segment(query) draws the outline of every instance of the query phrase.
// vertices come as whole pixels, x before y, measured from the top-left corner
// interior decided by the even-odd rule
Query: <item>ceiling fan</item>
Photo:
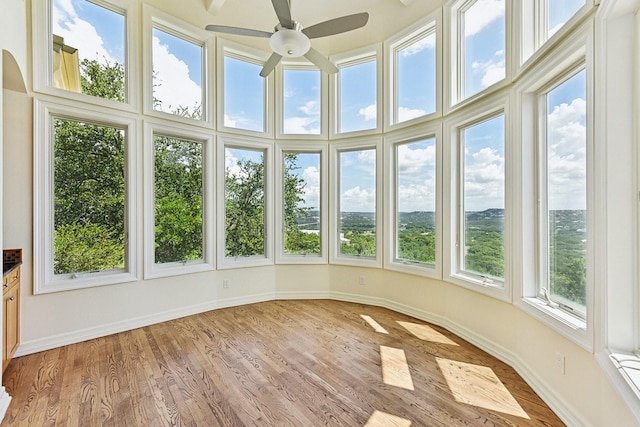
[[[311,47],[310,39],[332,35],[350,31],[365,26],[370,15],[366,12],[344,16],[319,23],[306,28],[292,18],[289,0],[271,0],[279,21],[275,28],[273,33],[264,31],[219,25],[208,25],[204,28],[210,31],[239,35],[269,38],[269,43],[274,52],[266,62],[259,74],[263,77],[267,77],[280,61],[282,57],[295,58],[303,56],[322,70],[328,73],[337,73],[338,69],[335,65],[319,52]]]

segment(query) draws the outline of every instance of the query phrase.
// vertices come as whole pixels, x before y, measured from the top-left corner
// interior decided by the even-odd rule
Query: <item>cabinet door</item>
[[[4,296],[4,338],[3,371],[7,365],[17,348],[19,340],[19,284],[15,284]]]

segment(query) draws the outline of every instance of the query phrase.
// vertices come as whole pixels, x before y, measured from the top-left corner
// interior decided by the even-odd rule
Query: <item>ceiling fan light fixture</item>
[[[309,50],[311,46],[309,38],[304,34],[298,30],[286,29],[281,29],[272,34],[269,41],[270,46],[275,52],[284,57],[289,57],[291,58],[300,57],[306,54]]]

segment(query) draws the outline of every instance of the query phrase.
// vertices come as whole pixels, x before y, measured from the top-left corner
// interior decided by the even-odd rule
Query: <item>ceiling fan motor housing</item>
[[[301,32],[302,26],[293,20],[293,29],[284,28],[280,25],[276,26],[275,31],[270,38],[269,43],[272,49],[281,56],[292,58],[304,56],[309,50],[311,46],[310,40],[305,34]]]

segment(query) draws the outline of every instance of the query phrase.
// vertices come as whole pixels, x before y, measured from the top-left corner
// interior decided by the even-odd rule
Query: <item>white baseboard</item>
[[[5,387],[4,386],[0,386],[0,421],[4,419],[5,416],[12,398],[11,397],[6,391]]]
[[[512,352],[494,342],[483,337],[463,326],[444,317],[387,299],[356,294],[326,291],[283,291],[285,292],[265,293],[233,298],[228,298],[136,318],[97,327],[89,328],[45,338],[21,343],[15,355],[16,357],[96,338],[212,310],[274,300],[311,299],[330,299],[383,307],[437,325],[446,329],[490,354],[512,367],[568,426],[579,426],[590,427],[589,423],[572,408],[565,400],[542,381],[531,368]],[[5,410],[11,398],[1,387],[0,392],[0,411]]]

